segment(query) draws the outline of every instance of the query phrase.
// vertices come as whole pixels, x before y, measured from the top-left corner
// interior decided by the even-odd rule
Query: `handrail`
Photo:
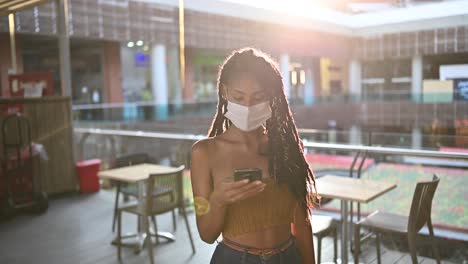
[[[429,150],[406,149],[404,148],[382,147],[374,146],[352,145],[342,144],[327,143],[307,142],[303,142],[304,147],[320,149],[336,150],[353,151],[367,151],[370,153],[399,155],[403,155],[425,157],[441,158],[464,159],[468,159],[468,153],[458,152],[445,152]]]
[[[155,132],[151,132],[128,130],[102,129],[88,128],[74,128],[74,132],[77,133],[85,134],[108,135],[124,136],[133,137],[153,138],[164,139],[170,139],[189,140],[194,141],[201,140],[207,137],[202,135],[198,135],[175,133]]]
[[[445,152],[429,150],[422,150],[386,147],[355,145],[344,144],[322,143],[304,141],[303,143],[304,147],[309,148],[334,150],[353,151],[366,151],[369,153],[416,156],[423,157],[458,159],[468,159],[468,153],[456,152]],[[201,135],[174,133],[150,132],[127,130],[104,129],[84,128],[74,128],[75,133],[89,134],[106,135],[126,136],[133,137],[153,138],[186,140],[197,141],[206,138],[206,136]]]
[[[158,104],[152,101],[138,101],[134,102],[111,103],[88,104],[78,104],[72,105],[72,111],[87,110],[96,110],[101,109],[120,108],[129,107],[152,106],[156,106],[160,104]],[[215,104],[218,102],[215,100],[198,100],[195,102],[186,102],[182,103],[174,102],[170,102],[167,104],[172,105],[182,104],[185,105],[208,104],[210,103]]]
[[[339,134],[350,134],[350,130],[329,129],[312,129],[298,128],[298,132],[302,134],[312,134],[327,133],[333,130],[335,132]],[[383,135],[388,136],[410,136],[413,134],[409,133],[387,132],[380,132],[362,131],[363,134],[373,136]],[[450,138],[463,138],[467,137],[468,139],[468,135],[447,135],[443,134],[445,135],[422,135],[425,136],[434,136]]]

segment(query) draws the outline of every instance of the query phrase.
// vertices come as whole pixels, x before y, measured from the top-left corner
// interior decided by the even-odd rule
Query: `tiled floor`
[[[0,223],[0,263],[4,264],[45,263],[51,264],[76,263],[84,264],[93,263],[120,263],[117,259],[117,248],[110,244],[115,235],[111,230],[112,211],[114,195],[109,191],[102,191],[96,194],[84,195],[69,195],[51,200],[49,209],[47,213],[39,216],[29,215],[20,215],[10,221]],[[194,214],[190,212],[189,217],[190,225],[195,241],[197,253],[192,255],[190,244],[182,216],[177,218],[177,231],[173,232],[176,237],[176,241],[171,243],[162,243],[154,247],[156,262],[173,264],[184,263],[208,263],[216,245],[209,245],[200,240],[197,233]],[[383,263],[411,263],[408,254],[388,250],[383,247]],[[149,263],[146,250],[137,255],[130,249],[124,248],[122,263]],[[331,239],[325,238],[322,251],[323,261],[327,262],[332,260],[333,249]],[[172,231],[171,214],[158,216],[158,226],[160,230]],[[362,254],[361,263],[376,263],[375,256],[375,248],[367,246]],[[136,222],[136,217],[129,215],[124,217],[124,233],[135,230]],[[420,257],[420,262],[427,263],[434,262]]]

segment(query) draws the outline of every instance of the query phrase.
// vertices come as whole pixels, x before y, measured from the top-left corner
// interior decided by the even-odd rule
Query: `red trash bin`
[[[97,175],[100,167],[101,161],[100,159],[94,159],[90,160],[81,161],[76,163],[76,168],[79,180],[80,190],[81,193],[87,193],[98,192],[100,188],[98,176]]]

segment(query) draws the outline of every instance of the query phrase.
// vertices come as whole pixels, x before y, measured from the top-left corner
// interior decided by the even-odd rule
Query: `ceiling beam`
[[[0,15],[6,15],[12,13],[14,13],[24,9],[39,5],[48,2],[52,1],[50,0],[0,0]]]

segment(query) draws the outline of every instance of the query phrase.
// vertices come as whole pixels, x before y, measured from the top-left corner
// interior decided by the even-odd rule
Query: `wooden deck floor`
[[[94,263],[118,263],[116,248],[111,242],[115,235],[111,230],[111,223],[114,194],[109,191],[102,191],[96,194],[84,195],[73,195],[54,199],[50,201],[50,207],[47,213],[39,216],[29,215],[19,215],[9,222],[0,222],[0,263],[5,264],[46,263],[50,264],[77,263],[83,264]],[[176,241],[171,243],[162,243],[154,247],[155,258],[157,263],[177,264],[182,263],[208,263],[217,244],[209,245],[200,240],[197,233],[194,214],[190,213],[189,217],[192,233],[195,239],[197,253],[192,255],[190,244],[185,226],[182,217],[178,217],[177,221]],[[407,254],[389,250],[383,247],[383,263],[410,263],[410,258]],[[146,250],[137,255],[132,250],[123,248],[123,263],[149,263]],[[322,261],[328,262],[332,260],[333,249],[331,239],[326,238],[323,243],[322,256]],[[172,231],[171,214],[158,216],[158,226],[160,230]],[[376,263],[375,254],[375,248],[366,247],[360,262],[367,263]],[[136,216],[124,216],[123,233],[134,231],[136,224]],[[436,263],[430,259],[420,258],[420,263]]]

